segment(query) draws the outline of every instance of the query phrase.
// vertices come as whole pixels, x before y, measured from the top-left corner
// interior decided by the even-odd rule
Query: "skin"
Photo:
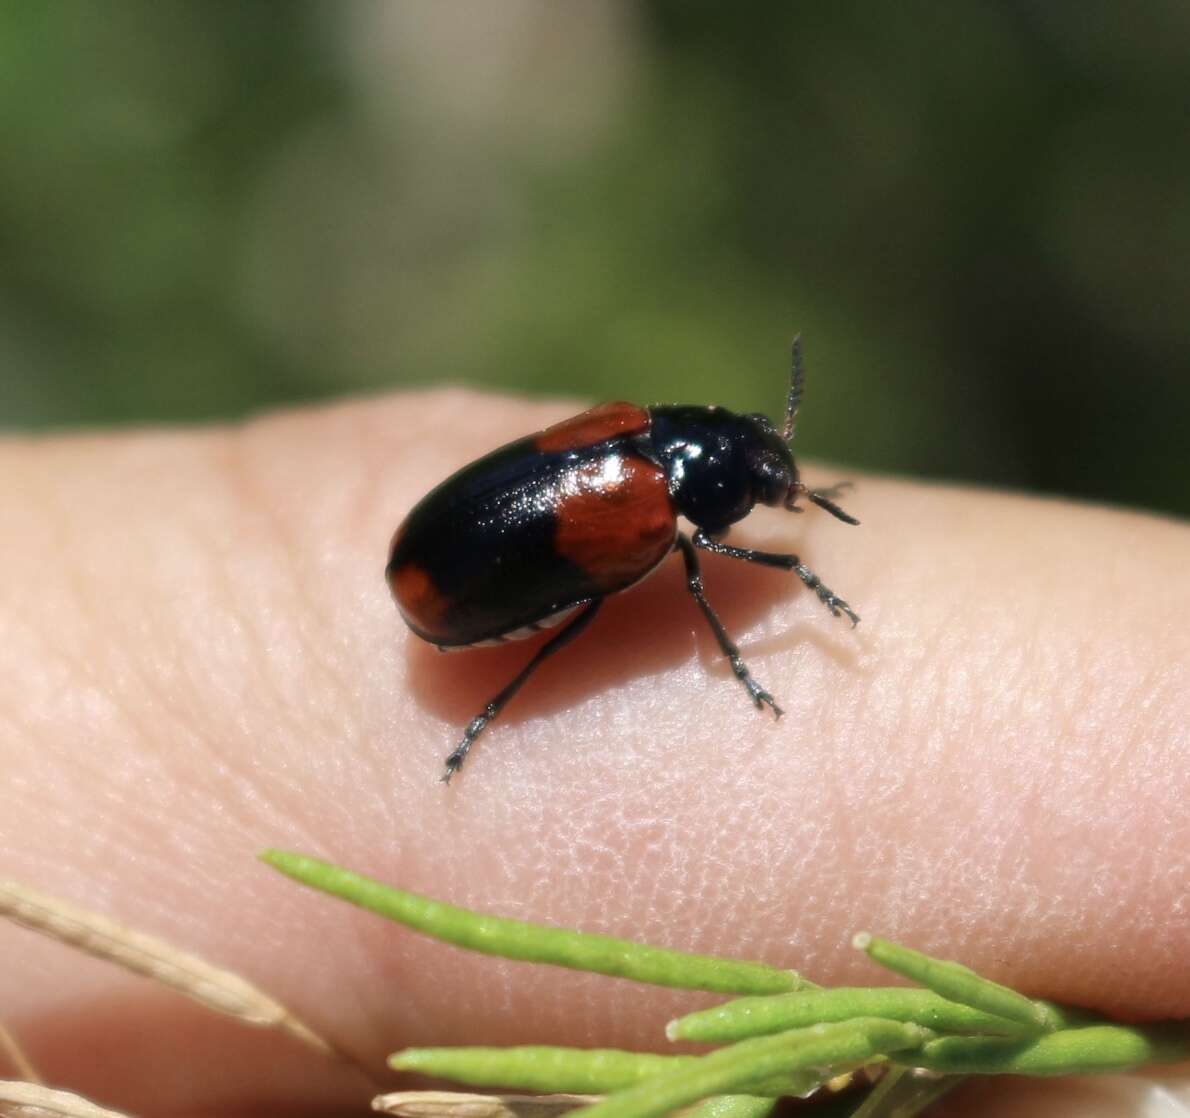
[[[872,984],[886,979],[847,945],[862,928],[944,955],[1034,994],[1141,1018],[1190,1014],[1190,817],[1189,530],[1156,516],[862,476],[842,504],[864,522],[852,529],[821,513],[758,512],[731,535],[736,544],[795,551],[863,616],[854,633],[788,574],[705,555],[706,590],[755,674],[787,710],[780,723],[752,709],[687,594],[676,555],[642,585],[609,601],[586,635],[546,666],[486,733],[449,789],[435,782],[464,725],[529,656],[534,643],[442,656],[409,635],[381,577],[390,533],[419,495],[469,459],[576,409],[442,391],[270,416],[238,427],[0,442],[0,874],[107,913],[239,972],[276,996],[389,1087],[383,1056],[404,1044],[539,1042],[659,1047],[666,1019],[714,999],[458,953],[291,884],[253,859],[266,845],[302,850],[452,902],[500,913],[798,967],[818,982]],[[374,1085],[350,1066],[321,1060],[282,1037],[215,1016],[158,987],[9,925],[0,927],[0,1015],[48,1080],[142,1115],[360,1112]],[[964,1113],[995,1113],[1005,1094],[978,1090]],[[828,485],[845,474],[801,463],[807,482]],[[1091,1115],[1135,1113],[1123,1095]]]

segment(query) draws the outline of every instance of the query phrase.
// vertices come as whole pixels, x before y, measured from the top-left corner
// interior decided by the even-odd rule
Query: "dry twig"
[[[120,1112],[100,1107],[79,1095],[27,1082],[0,1081],[0,1117],[5,1118],[129,1118]]]
[[[32,1063],[13,1034],[0,1022],[0,1054],[4,1055],[13,1069],[21,1080],[41,1085],[43,1081]]]
[[[326,1054],[338,1055],[331,1045],[276,1001],[239,976],[215,966],[160,939],[127,928],[109,918],[11,881],[0,880],[0,916],[174,989],[209,1008],[252,1025],[277,1029]]]
[[[406,1118],[552,1118],[597,1101],[600,1096],[570,1094],[534,1095],[489,1095],[460,1092],[428,1091],[407,1091],[380,1095],[372,1101],[373,1110]]]

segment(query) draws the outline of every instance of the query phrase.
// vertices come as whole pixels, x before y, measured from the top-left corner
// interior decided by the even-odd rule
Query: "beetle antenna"
[[[805,495],[812,503],[826,511],[839,520],[850,525],[859,525],[859,520],[841,508],[833,498],[841,491],[852,487],[852,483],[848,481],[841,482],[824,490],[812,490],[799,480],[791,486],[785,505],[786,510],[800,513],[802,509],[795,504],[799,495]]]
[[[825,494],[811,490],[807,490],[806,495],[810,501],[845,523],[852,525],[858,525],[859,521],[845,511]]]
[[[792,440],[804,382],[804,371],[802,357],[801,333],[793,338],[791,370],[784,424],[783,438],[787,443]]]

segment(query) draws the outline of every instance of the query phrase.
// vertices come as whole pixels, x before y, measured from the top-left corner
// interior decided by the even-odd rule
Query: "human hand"
[[[920,483],[861,478],[846,505],[863,523],[853,530],[819,514],[756,513],[731,538],[797,552],[864,617],[854,633],[788,574],[706,556],[706,590],[757,676],[787,711],[779,723],[751,708],[685,591],[676,557],[644,584],[611,600],[585,636],[545,666],[482,739],[450,788],[435,782],[460,729],[529,656],[531,643],[441,657],[402,626],[381,577],[389,535],[416,498],[468,459],[576,409],[445,391],[283,414],[238,427],[12,441],[0,445],[0,620],[0,874],[107,912],[249,976],[380,1076],[385,1054],[405,1044],[532,1042],[656,1046],[665,1021],[697,998],[456,953],[292,886],[253,858],[266,845],[304,850],[417,891],[487,911],[796,967],[821,983],[882,981],[848,945],[862,928],[962,962],[1029,993],[1132,1017],[1190,1016],[1187,765],[1190,531],[1155,517]],[[361,1110],[371,1088],[354,1071],[202,1011],[136,978],[0,926],[0,1014],[50,1081],[143,1115]],[[1002,1086],[966,1106],[1004,1113]],[[1095,1114],[1134,1114],[1134,1100],[1118,1095]],[[835,480],[802,464],[810,482]]]

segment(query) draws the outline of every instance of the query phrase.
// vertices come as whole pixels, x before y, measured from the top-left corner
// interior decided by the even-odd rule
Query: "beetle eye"
[[[776,434],[776,428],[771,419],[766,415],[762,413],[750,413],[744,417],[767,433]]]
[[[777,505],[783,502],[790,486],[791,478],[788,464],[778,455],[768,450],[760,450],[749,453],[748,460],[749,470],[753,480],[756,499],[767,505]]]

